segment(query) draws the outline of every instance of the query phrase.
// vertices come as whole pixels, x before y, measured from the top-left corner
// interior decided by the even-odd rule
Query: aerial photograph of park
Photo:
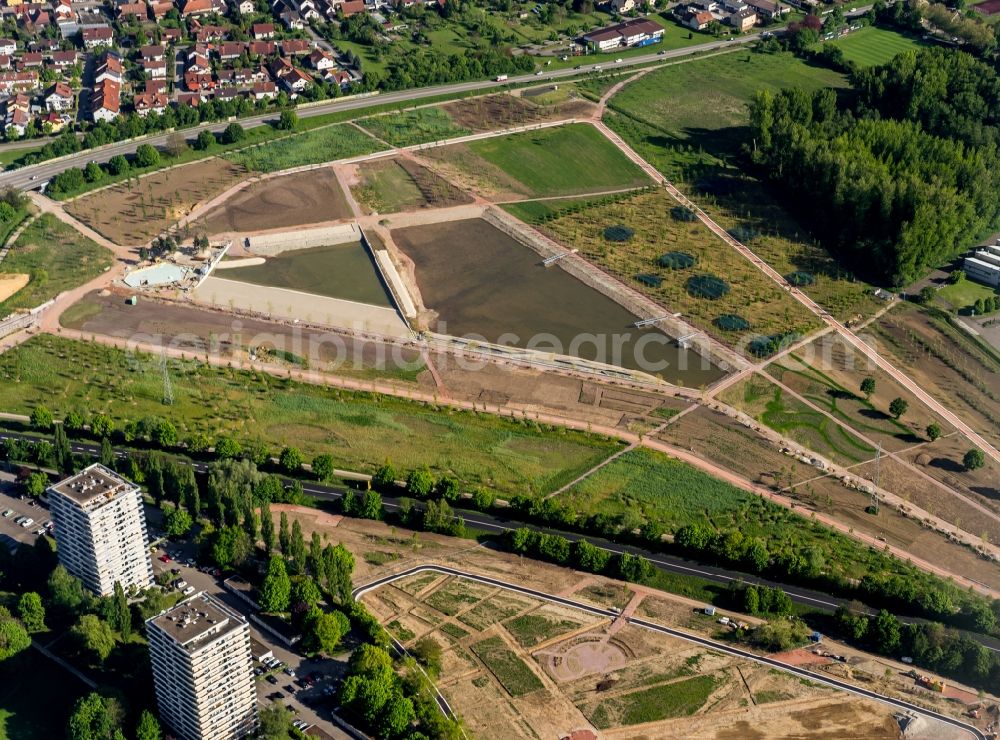
[[[999,740],[1000,709],[1000,0],[434,0],[114,0],[6,0],[0,21],[0,740],[365,740],[772,740]]]

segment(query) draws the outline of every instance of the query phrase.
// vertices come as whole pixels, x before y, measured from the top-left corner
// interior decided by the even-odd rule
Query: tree
[[[305,605],[307,609],[317,605],[322,601],[322,594],[318,586],[313,578],[309,576],[305,576],[297,579],[292,586],[290,600],[291,606]]]
[[[136,728],[136,740],[161,740],[162,736],[162,732],[160,724],[156,716],[148,710],[143,710]]]
[[[575,566],[581,570],[593,573],[600,573],[606,568],[610,555],[608,552],[597,547],[588,541],[582,539],[573,543],[572,548],[572,559]]]
[[[905,399],[898,397],[892,400],[889,407],[890,414],[897,420],[901,418],[905,414],[908,409],[908,403]]]
[[[377,489],[383,491],[394,486],[397,477],[397,473],[393,466],[388,461],[377,469],[372,478],[372,485]]]
[[[327,545],[323,552],[323,569],[326,588],[332,600],[337,603],[344,605],[351,603],[352,577],[355,562],[353,554],[341,543],[335,546]]]
[[[986,460],[984,452],[976,447],[967,451],[963,457],[963,465],[967,471],[972,471],[981,468],[985,465]]]
[[[303,623],[302,646],[306,652],[314,655],[318,654],[331,655],[335,651],[344,635],[350,631],[350,623],[346,616],[340,611],[325,613],[317,606],[312,606],[308,612]]]
[[[269,561],[267,574],[261,587],[259,597],[261,609],[267,612],[282,612],[287,611],[290,602],[291,584],[283,558],[277,555],[272,555]]]
[[[365,490],[363,491],[356,491],[343,499],[345,514],[360,518],[376,520],[381,520],[383,516],[383,511],[381,495],[376,490]]]
[[[115,176],[125,175],[130,169],[130,165],[127,159],[122,155],[116,155],[110,159],[106,165],[109,172]]]
[[[124,590],[120,582],[116,581],[114,585],[111,608],[108,615],[110,626],[115,630],[120,633],[123,639],[127,641],[131,634],[132,626],[132,616],[128,601],[125,595]]]
[[[238,441],[229,437],[223,436],[218,438],[215,445],[215,452],[218,457],[224,459],[234,459],[239,457],[242,453],[242,448]]]
[[[68,736],[70,740],[114,740],[116,731],[121,725],[124,718],[124,711],[118,701],[109,697],[104,697],[95,692],[79,699],[68,722]]]
[[[42,472],[32,472],[28,477],[25,483],[25,489],[27,494],[35,498],[42,496],[48,486],[48,476]]]
[[[260,520],[261,538],[263,542],[266,554],[270,555],[274,549],[275,539],[275,532],[273,519],[268,501],[261,502],[260,513]]]
[[[207,150],[217,143],[215,134],[204,128],[197,137],[194,145],[196,149],[203,151]]]
[[[105,621],[93,614],[84,614],[77,622],[72,631],[82,648],[90,652],[102,663],[109,657],[115,646],[115,637],[110,625]]]
[[[334,467],[334,460],[332,455],[324,453],[316,456],[313,460],[312,465],[312,471],[318,480],[323,481],[328,481],[333,477]]]
[[[242,565],[251,554],[253,546],[246,532],[238,526],[226,526],[217,532],[212,548],[212,557],[221,569],[231,569]]]
[[[85,417],[81,411],[74,409],[67,413],[63,420],[62,426],[67,433],[72,433],[75,435],[83,431],[85,424]]]
[[[864,378],[861,382],[860,386],[860,390],[867,400],[870,400],[876,389],[876,383],[875,378],[869,376]]]
[[[105,414],[98,414],[91,418],[90,427],[91,434],[98,438],[108,438],[114,433],[114,422],[112,418]]]
[[[299,471],[304,461],[302,454],[296,447],[286,447],[280,452],[279,462],[280,466],[289,474],[293,474]]]
[[[426,498],[432,491],[434,484],[434,479],[428,467],[424,466],[416,470],[410,472],[406,481],[406,489],[409,494],[418,498]]]
[[[52,604],[63,610],[72,612],[76,610],[88,600],[88,596],[84,591],[81,581],[70,574],[62,565],[57,565],[50,575],[47,584]]]
[[[45,612],[40,595],[36,592],[27,592],[22,594],[18,602],[18,613],[23,624],[29,632],[37,632],[45,629]]]
[[[74,462],[72,450],[63,424],[55,425],[53,443],[55,460],[57,468],[64,474],[68,474],[73,472]]]
[[[879,613],[870,625],[871,637],[875,648],[882,654],[892,654],[899,647],[901,635],[901,624],[895,616],[883,609]]]
[[[84,175],[87,181],[87,182],[94,183],[98,182],[104,178],[105,174],[104,170],[97,162],[93,162],[88,163],[84,170]]]
[[[31,644],[31,640],[24,625],[8,615],[0,619],[0,661],[3,661],[28,648]]]
[[[167,534],[173,537],[182,537],[187,534],[193,525],[193,519],[183,506],[178,505],[164,509],[164,515]]]
[[[30,423],[32,427],[40,431],[48,432],[52,429],[54,422],[53,416],[50,410],[43,405],[37,405],[33,409],[30,416]]]
[[[299,521],[295,520],[292,524],[290,543],[290,552],[288,553],[294,562],[298,573],[303,573],[305,569],[306,559],[306,549],[303,532]]]
[[[744,591],[744,597],[743,610],[750,615],[756,615],[760,613],[760,599],[759,592],[756,586],[748,586]]]
[[[935,441],[942,436],[942,430],[939,424],[935,423],[930,423],[926,428],[926,434],[928,438],[931,442]]]
[[[286,740],[291,736],[293,716],[291,711],[279,703],[272,703],[259,711],[259,725],[255,736],[263,740]]]
[[[280,130],[291,131],[296,129],[298,125],[298,117],[296,111],[289,109],[281,110],[277,128]]]
[[[289,528],[289,524],[286,512],[282,511],[280,514],[279,529],[279,547],[282,553],[286,556],[290,556],[291,544],[291,537]]]
[[[115,460],[115,455],[109,438],[106,436],[101,439],[101,444],[99,456],[99,462],[106,467],[113,468]]]
[[[222,143],[227,144],[234,144],[242,141],[245,137],[245,132],[242,126],[236,122],[231,122],[225,129],[222,134],[221,139]]]
[[[442,656],[443,652],[442,647],[436,640],[429,636],[420,639],[410,650],[411,654],[433,675],[439,674],[441,668]]]
[[[137,147],[135,154],[135,163],[139,168],[152,167],[158,164],[160,160],[160,154],[154,147],[148,144],[142,144]]]

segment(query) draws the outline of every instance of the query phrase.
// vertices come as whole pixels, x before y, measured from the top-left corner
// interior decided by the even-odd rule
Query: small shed
[[[704,608],[704,613],[709,616],[714,616],[716,613],[716,608],[713,606],[709,606]]]

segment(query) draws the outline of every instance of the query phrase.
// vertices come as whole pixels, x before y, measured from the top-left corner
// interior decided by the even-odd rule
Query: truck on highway
[[[507,80],[508,79],[508,75],[507,74],[497,75],[495,82],[502,82]]]

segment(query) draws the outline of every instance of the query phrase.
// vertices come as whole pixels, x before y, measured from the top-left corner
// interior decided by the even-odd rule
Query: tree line
[[[791,204],[810,213],[809,226],[832,252],[874,278],[901,286],[973,245],[984,234],[1000,226],[1000,171],[998,153],[1000,109],[999,85],[994,68],[962,52],[933,48],[904,53],[884,65],[852,73],[855,94],[838,96],[831,88],[810,93],[796,88],[776,92],[758,91],[750,105],[750,136],[747,146],[751,159]]]

